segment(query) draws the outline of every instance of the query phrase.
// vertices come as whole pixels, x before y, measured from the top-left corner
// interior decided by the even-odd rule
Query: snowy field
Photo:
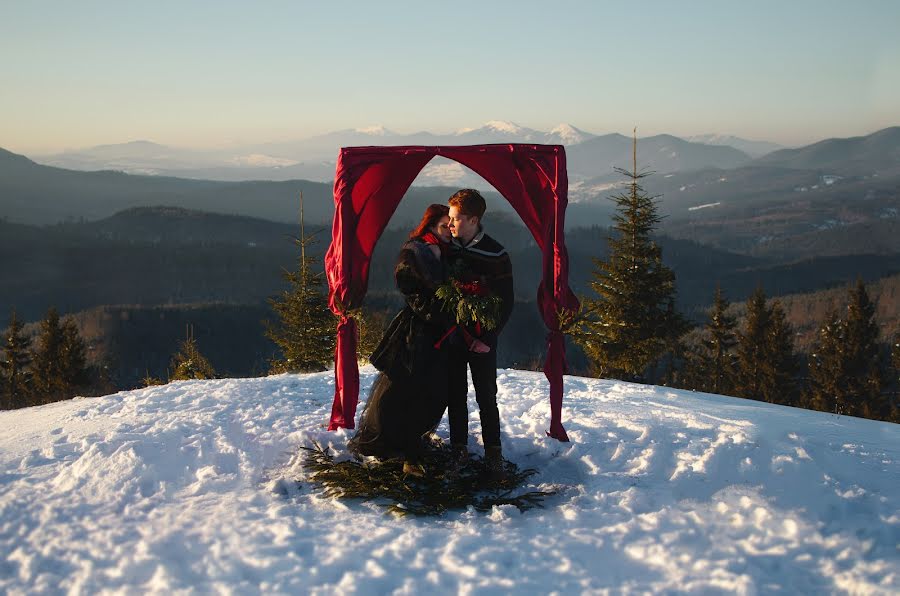
[[[567,378],[563,419],[572,442],[565,445],[543,436],[549,420],[548,387],[542,374],[505,370],[499,379],[505,455],[520,466],[539,469],[533,485],[561,490],[543,508],[521,514],[512,506],[495,507],[491,512],[461,511],[438,518],[395,518],[376,505],[323,500],[308,484],[293,488],[298,447],[315,439],[343,452],[350,433],[325,431],[333,390],[333,373],[185,382],[0,414],[0,593],[291,593],[588,593],[677,592],[768,594],[900,593],[900,426],[721,397],[596,379]],[[477,408],[470,392],[472,450],[478,452]],[[375,376],[373,369],[361,370],[364,395]]]

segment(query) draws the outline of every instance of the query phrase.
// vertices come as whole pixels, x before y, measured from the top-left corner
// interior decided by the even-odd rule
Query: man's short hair
[[[450,206],[455,206],[461,214],[469,216],[474,216],[481,219],[486,211],[486,201],[476,189],[461,189],[450,197],[448,202]]]

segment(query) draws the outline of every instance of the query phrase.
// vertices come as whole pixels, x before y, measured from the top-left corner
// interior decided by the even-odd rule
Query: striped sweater
[[[498,328],[483,334],[482,339],[489,343],[495,343],[496,337],[502,330],[509,319],[514,305],[514,292],[511,260],[505,248],[481,229],[470,242],[464,245],[454,237],[448,256],[448,260],[451,266],[460,261],[466,271],[481,279],[502,301]]]

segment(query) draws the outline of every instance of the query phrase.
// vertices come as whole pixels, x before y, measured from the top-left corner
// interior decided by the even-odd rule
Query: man
[[[467,365],[471,370],[481,421],[486,463],[495,474],[502,473],[502,459],[496,377],[498,336],[511,315],[514,299],[511,261],[504,247],[484,232],[481,221],[486,209],[485,199],[475,189],[461,189],[449,199],[450,230],[453,237],[448,257],[451,268],[459,267],[482,280],[501,300],[499,325],[490,331],[482,330],[470,347],[457,344],[449,351],[448,414],[452,447],[457,457],[463,461],[468,455]]]

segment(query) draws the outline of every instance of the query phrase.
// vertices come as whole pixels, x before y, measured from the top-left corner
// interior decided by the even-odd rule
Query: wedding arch
[[[490,144],[466,146],[345,147],[341,149],[338,157],[334,187],[335,212],[332,230],[332,240],[325,257],[325,269],[328,281],[330,307],[339,317],[335,358],[335,393],[329,429],[353,428],[359,393],[359,372],[357,362],[358,331],[352,311],[360,307],[368,287],[369,266],[375,245],[406,192],[418,174],[433,157],[439,156],[458,162],[480,175],[507,199],[531,233],[543,255],[542,279],[537,292],[537,305],[548,331],[544,372],[549,382],[551,418],[548,435],[561,441],[569,441],[561,420],[564,374],[566,370],[564,338],[560,328],[560,314],[578,309],[578,301],[568,284],[568,256],[564,241],[564,223],[568,186],[565,149],[558,145],[509,144]]]

